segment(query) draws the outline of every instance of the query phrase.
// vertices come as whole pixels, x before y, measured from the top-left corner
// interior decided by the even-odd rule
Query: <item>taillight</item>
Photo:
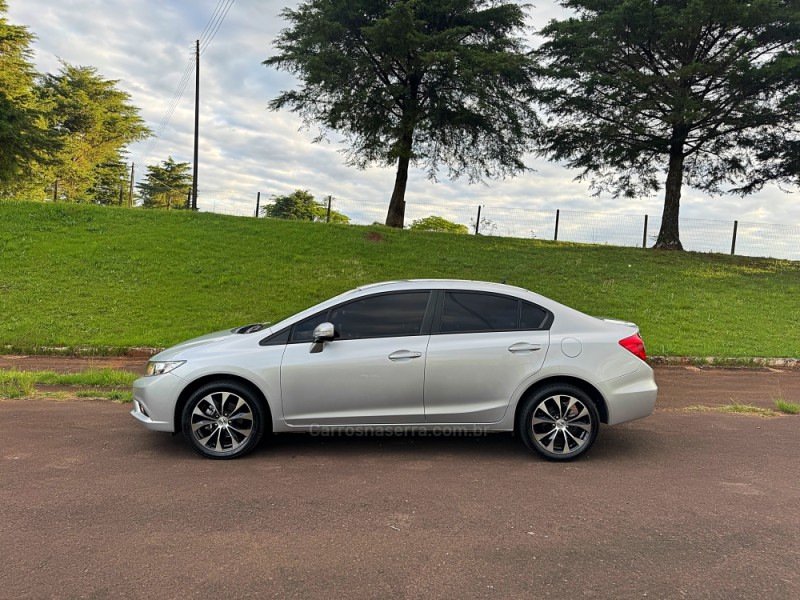
[[[623,347],[642,360],[646,362],[646,355],[644,343],[639,333],[637,333],[629,337],[623,339],[618,342]]]

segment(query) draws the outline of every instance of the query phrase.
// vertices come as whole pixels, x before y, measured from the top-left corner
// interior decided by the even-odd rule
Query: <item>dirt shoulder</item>
[[[0,355],[0,370],[51,371],[62,373],[69,373],[85,371],[91,369],[100,369],[107,368],[128,371],[134,373],[144,373],[148,359],[139,357],[81,357],[38,355]]]

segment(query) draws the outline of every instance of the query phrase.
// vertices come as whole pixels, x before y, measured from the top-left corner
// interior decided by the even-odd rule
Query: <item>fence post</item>
[[[475,235],[479,235],[479,231],[481,215],[481,205],[478,205],[477,216],[475,224]]]
[[[257,199],[255,213],[255,218],[258,218],[259,214],[260,206],[260,195],[261,195],[260,191],[258,192],[257,193]]]
[[[642,248],[646,248],[647,235],[648,223],[648,214],[644,215],[644,222],[643,237]]]
[[[734,223],[732,239],[731,251],[731,255],[735,255],[735,250],[737,234],[738,226],[738,220],[735,220]]]
[[[560,215],[560,209],[557,209],[556,214],[555,224],[554,237],[554,241],[558,241],[558,234]]]
[[[327,200],[328,200],[327,205],[326,223],[330,223],[332,199],[333,199],[332,195],[328,195]]]

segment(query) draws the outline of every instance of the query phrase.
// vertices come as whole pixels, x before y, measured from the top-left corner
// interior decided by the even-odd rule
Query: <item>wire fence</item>
[[[646,215],[616,214],[555,209],[542,210],[484,205],[444,204],[409,202],[406,206],[405,221],[408,226],[415,220],[435,215],[466,226],[471,234],[487,235],[633,247],[653,247],[661,224],[661,217]],[[800,226],[794,225],[696,219],[680,219],[680,237],[685,250],[734,254],[745,256],[800,260]],[[198,207],[200,211],[239,216],[262,217],[264,208],[271,203],[271,198],[263,194],[202,190],[198,194]],[[369,201],[331,198],[330,208],[349,217],[352,224],[364,225],[384,222],[388,205],[387,201]]]

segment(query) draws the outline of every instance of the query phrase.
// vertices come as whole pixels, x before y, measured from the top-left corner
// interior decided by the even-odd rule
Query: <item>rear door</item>
[[[468,291],[449,290],[441,292],[442,296],[428,346],[424,389],[426,421],[430,423],[493,423],[501,420],[516,389],[524,379],[541,369],[549,346],[549,327],[552,317],[546,310],[526,301],[499,294]]]

